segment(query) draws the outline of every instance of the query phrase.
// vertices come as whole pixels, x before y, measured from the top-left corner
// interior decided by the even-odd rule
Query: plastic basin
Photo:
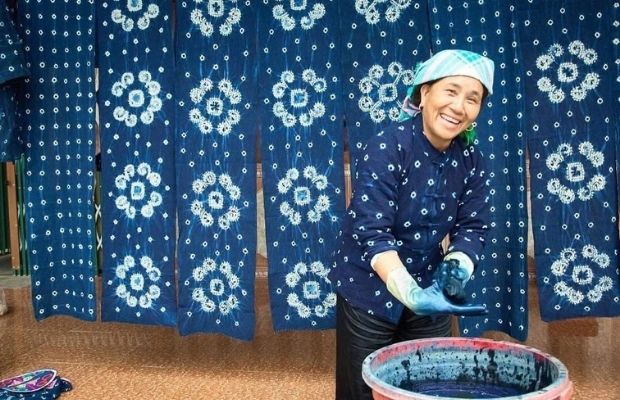
[[[449,399],[489,399],[566,400],[572,398],[573,388],[566,367],[557,359],[536,349],[515,343],[477,338],[435,338],[402,342],[379,349],[368,356],[364,361],[362,371],[364,381],[372,388],[374,400],[409,400],[413,399],[426,400]]]

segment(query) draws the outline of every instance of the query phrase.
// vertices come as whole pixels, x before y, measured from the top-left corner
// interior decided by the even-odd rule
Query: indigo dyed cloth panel
[[[614,63],[616,67],[616,83],[612,85],[613,87],[613,98],[618,106],[614,107],[615,113],[615,120],[620,119],[620,92],[620,1],[615,1],[613,5],[612,22],[612,35],[607,39],[612,41],[614,52]],[[620,124],[613,124],[616,129],[615,135],[616,141],[616,171],[620,170]],[[616,173],[617,188],[620,188],[620,174]],[[620,208],[620,191],[618,190],[618,204]],[[620,215],[620,209],[618,214]]]
[[[14,19],[14,11],[7,6],[6,0],[0,0],[0,85],[3,85],[10,80],[23,77],[27,75],[27,70],[22,45],[22,41],[16,30]]]
[[[397,123],[402,102],[413,81],[415,66],[430,57],[430,37],[427,1],[403,1],[375,2],[360,0],[341,2],[341,28],[343,44],[341,52],[348,147],[350,152],[352,176],[355,172],[355,162],[363,153],[362,151],[367,140],[383,130],[387,125]]]
[[[520,10],[518,29],[522,56],[521,60],[525,73],[528,143],[531,158],[532,214],[539,295],[542,320],[548,321],[576,317],[620,316],[620,282],[618,253],[616,148],[617,100],[614,96],[618,82],[612,39],[612,3],[604,0],[586,2],[565,0],[552,2],[532,1]]]
[[[274,330],[323,329],[335,327],[336,294],[329,278],[330,259],[340,219],[344,210],[343,144],[340,54],[342,50],[339,31],[338,1],[269,0],[262,2],[259,10],[258,51],[260,55],[259,76],[261,107],[261,137],[269,287]]]
[[[35,319],[41,319],[54,315],[68,315],[87,320],[96,320],[95,268],[93,264],[95,236],[93,214],[95,93],[94,88],[95,7],[94,0],[78,0],[67,2],[48,0],[21,0],[18,9],[18,28],[22,38],[30,76],[20,91],[19,102],[24,117],[21,123],[26,135],[25,172],[26,238],[32,270],[32,293]]]
[[[0,162],[12,161],[20,158],[23,151],[23,142],[17,124],[16,94],[14,85],[10,83],[0,85]]]
[[[256,247],[256,134],[257,130],[256,19],[258,1],[219,1],[177,0],[176,100],[177,104],[176,154],[179,224],[178,254],[179,270],[179,330],[183,335],[195,332],[219,332],[238,339],[251,340],[255,332],[254,294]]]
[[[98,3],[98,46],[101,155],[101,202],[103,245],[103,275],[102,320],[172,326],[176,325],[176,292],[174,268],[175,236],[174,104],[174,52],[172,40],[171,2],[167,0],[102,0]]]
[[[28,72],[22,46],[22,41],[17,33],[13,19],[13,13],[6,4],[6,0],[0,0],[0,162],[17,160],[23,152],[23,141],[20,136],[16,118],[16,81],[27,76]]]
[[[490,314],[482,317],[461,317],[458,322],[461,333],[467,336],[481,336],[486,330],[500,330],[519,340],[525,340],[528,332],[527,217],[525,179],[525,148],[526,140],[523,129],[524,101],[521,68],[511,27],[514,11],[510,3],[504,0],[456,1],[437,1],[430,1],[433,52],[451,48],[459,48],[474,51],[487,56],[495,62],[494,93],[486,99],[476,124],[477,140],[476,145],[485,156],[488,174],[491,182],[491,221],[486,241],[485,251],[467,288],[471,296],[470,301],[486,304]]]

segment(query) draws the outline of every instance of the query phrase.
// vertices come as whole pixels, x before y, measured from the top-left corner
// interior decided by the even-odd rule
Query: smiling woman
[[[465,76],[450,76],[430,84],[425,84],[420,88],[421,98],[419,107],[422,111],[424,134],[434,147],[440,150],[444,150],[448,147],[452,140],[464,131],[471,128],[472,124],[479,114],[484,91],[481,82],[477,79]]]
[[[444,50],[418,66],[400,117],[402,124],[396,124],[367,142],[364,156],[359,158],[351,202],[342,226],[340,242],[329,277],[338,290],[337,313],[337,361],[336,396],[338,400],[371,398],[370,390],[362,380],[361,369],[365,356],[380,348],[400,341],[451,335],[451,315],[478,315],[486,313],[486,306],[465,304],[465,287],[483,250],[489,216],[488,187],[483,158],[473,145],[473,124],[479,114],[486,95],[492,93],[494,62],[478,54],[461,50]],[[440,243],[449,234],[450,244],[446,255]]]

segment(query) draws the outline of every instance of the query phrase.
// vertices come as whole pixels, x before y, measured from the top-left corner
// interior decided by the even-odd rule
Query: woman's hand
[[[454,259],[444,260],[437,268],[436,272],[434,273],[433,280],[437,282],[439,287],[442,289],[444,294],[452,301],[458,304],[464,303],[466,298],[465,290],[464,290],[466,283],[469,279],[470,275],[458,261]]]
[[[444,293],[436,280],[430,287],[423,289],[418,287],[410,292],[409,299],[410,306],[406,304],[412,311],[418,315],[447,314],[451,314],[467,316],[486,315],[488,311],[485,305],[477,304],[457,304],[451,301]]]
[[[448,314],[463,315],[484,315],[488,313],[486,306],[482,305],[464,304],[456,304],[446,297],[436,280],[430,287],[424,289],[420,288],[413,278],[403,266],[392,270],[388,274],[386,283],[389,291],[395,297],[402,303],[418,315]]]
[[[453,302],[460,304],[464,303],[466,299],[466,295],[464,289],[472,274],[474,269],[474,265],[471,259],[463,252],[456,251],[449,253],[445,256],[443,261],[437,268],[434,274],[433,279],[438,282],[439,286],[447,297]]]

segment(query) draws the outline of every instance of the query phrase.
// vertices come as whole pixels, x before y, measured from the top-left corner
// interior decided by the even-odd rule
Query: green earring
[[[473,125],[471,125],[458,135],[463,140],[466,145],[470,145],[473,144],[476,137],[476,132]]]

